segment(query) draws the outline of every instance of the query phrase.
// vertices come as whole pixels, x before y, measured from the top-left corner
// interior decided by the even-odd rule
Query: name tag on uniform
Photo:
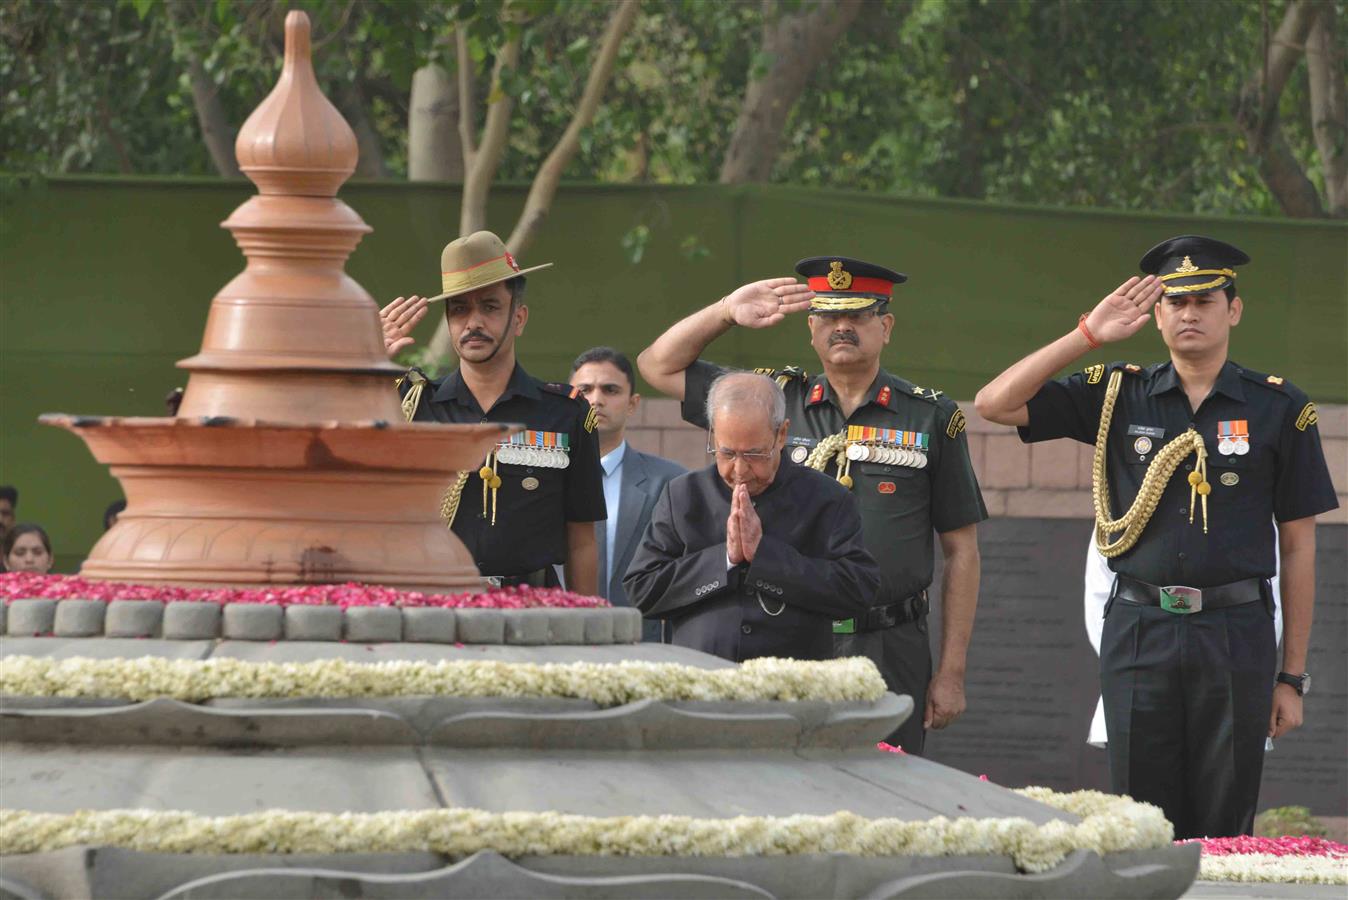
[[[1159,439],[1163,438],[1165,432],[1163,428],[1149,426],[1135,425],[1129,425],[1127,431],[1128,436],[1143,436],[1155,439]]]

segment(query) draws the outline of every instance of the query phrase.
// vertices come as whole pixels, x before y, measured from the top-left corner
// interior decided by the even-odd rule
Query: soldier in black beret
[[[682,399],[684,420],[708,428],[704,408],[709,387],[726,369],[698,358],[707,345],[734,326],[764,329],[807,309],[811,341],[824,372],[813,377],[795,367],[760,369],[777,380],[785,392],[790,423],[785,453],[790,462],[827,472],[852,492],[859,504],[865,547],[881,566],[881,586],[864,614],[832,623],[835,656],[867,656],[878,665],[890,690],[914,697],[915,711],[889,739],[911,753],[922,753],[926,728],[943,728],[963,712],[965,660],[978,596],[979,564],[976,524],[988,517],[968,453],[964,414],[941,391],[917,385],[880,368],[881,349],[889,342],[895,320],[889,309],[896,286],[907,281],[905,274],[843,255],[802,259],[795,267],[806,283],[782,277],[748,284],[673,326],[640,355],[638,364],[646,380],[665,393]],[[928,587],[933,577],[935,542],[938,536],[944,558],[942,651],[939,669],[934,673],[927,631]]]
[[[1185,235],[1161,243],[1146,253],[1139,265],[1146,277],[1131,277],[1080,319],[1075,329],[1011,367],[977,394],[976,409],[989,420],[1017,426],[1024,442],[1066,437],[1094,444],[1095,542],[1115,573],[1101,640],[1101,677],[1113,790],[1162,807],[1180,838],[1249,834],[1253,827],[1266,738],[1278,738],[1302,723],[1302,696],[1309,688],[1306,659],[1314,594],[1315,516],[1338,506],[1320,443],[1315,406],[1304,393],[1280,376],[1255,372],[1228,359],[1230,332],[1241,320],[1243,304],[1236,290],[1236,267],[1250,262],[1245,252],[1213,238]],[[1129,363],[1096,365],[1062,380],[1049,379],[1089,350],[1129,338],[1153,318],[1170,352],[1169,362],[1145,367]],[[1275,574],[1275,519],[1281,556],[1284,641],[1281,672],[1276,659],[1270,578]]]
[[[568,384],[543,382],[529,375],[516,361],[515,343],[529,319],[523,300],[526,274],[551,264],[522,269],[497,235],[483,230],[453,241],[443,249],[441,262],[442,292],[432,297],[400,297],[380,311],[386,348],[391,355],[412,343],[411,329],[427,313],[429,301],[444,299],[446,321],[460,364],[457,370],[433,380],[414,367],[398,384],[408,420],[450,423],[511,422],[528,427],[495,449],[476,473],[461,473],[442,510],[456,535],[463,541],[481,571],[494,585],[556,586],[555,566],[565,566],[566,588],[584,594],[598,594],[598,559],[594,523],[606,518],[595,416],[580,391]]]

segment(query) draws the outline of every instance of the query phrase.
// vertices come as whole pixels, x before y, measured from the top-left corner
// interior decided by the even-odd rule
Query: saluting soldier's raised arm
[[[416,341],[411,336],[412,329],[428,312],[428,300],[422,297],[414,295],[407,297],[398,297],[379,311],[385,347],[390,357]]]
[[[666,395],[682,400],[685,394],[684,371],[695,362],[709,344],[735,325],[753,328],[766,328],[783,321],[787,315],[808,310],[814,295],[810,288],[790,277],[778,277],[745,284],[725,297],[676,323],[637,357],[638,369],[647,382]]]

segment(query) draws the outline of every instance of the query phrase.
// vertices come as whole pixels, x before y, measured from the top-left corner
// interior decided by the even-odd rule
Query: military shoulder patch
[[[590,407],[584,421],[584,428],[586,432],[593,432],[597,426],[597,413],[594,407]]]
[[[1318,414],[1314,403],[1309,401],[1301,411],[1295,423],[1295,427],[1299,430],[1304,432],[1309,427],[1318,423]]]
[[[953,439],[957,437],[959,433],[966,429],[967,421],[964,413],[957,407],[950,419],[946,429],[947,438]]]
[[[752,370],[753,374],[771,376],[775,374],[777,370],[771,367],[757,367]]]
[[[1105,371],[1105,366],[1102,364],[1097,364],[1088,367],[1083,370],[1086,376],[1086,380],[1088,384],[1096,384],[1100,382]]]

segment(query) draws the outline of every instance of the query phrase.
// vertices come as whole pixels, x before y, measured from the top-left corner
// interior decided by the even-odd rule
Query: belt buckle
[[[1202,590],[1197,588],[1176,585],[1160,587],[1160,604],[1162,608],[1171,613],[1179,615],[1186,615],[1199,612],[1203,609],[1202,598]]]

